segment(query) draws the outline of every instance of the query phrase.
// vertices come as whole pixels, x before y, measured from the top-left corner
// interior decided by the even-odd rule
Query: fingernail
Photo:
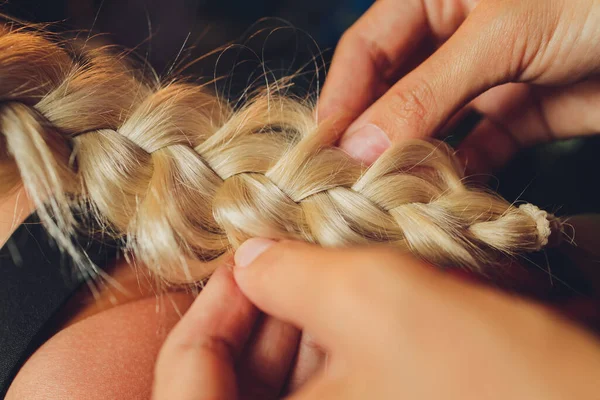
[[[234,259],[236,267],[245,267],[252,263],[258,256],[263,253],[274,244],[277,242],[267,239],[257,238],[253,238],[244,242],[238,249],[235,254]]]
[[[385,132],[380,128],[373,124],[368,124],[356,130],[350,130],[342,140],[340,144],[340,148],[347,152],[351,157],[369,164],[373,163],[382,153],[390,147],[391,141]]]

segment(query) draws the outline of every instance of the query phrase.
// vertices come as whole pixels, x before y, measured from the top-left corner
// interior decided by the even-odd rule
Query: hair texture
[[[90,219],[100,222],[102,230],[123,239],[123,246],[161,278],[171,282],[191,282],[205,278],[214,268],[213,260],[252,236],[301,240],[331,247],[380,243],[407,250],[436,265],[478,269],[483,265],[493,265],[504,257],[540,250],[548,241],[551,218],[534,206],[518,207],[489,192],[466,185],[462,169],[448,146],[441,142],[417,140],[403,142],[390,148],[370,167],[362,165],[331,145],[327,127],[318,126],[312,104],[268,88],[257,93],[237,108],[207,91],[203,86],[178,79],[162,82],[143,65],[135,65],[109,48],[85,49],[73,41],[62,41],[29,27],[4,26],[0,28],[0,192],[5,193],[22,182],[37,206],[42,219],[63,249],[75,256],[70,236]],[[202,268],[188,269],[185,259],[205,261]]]

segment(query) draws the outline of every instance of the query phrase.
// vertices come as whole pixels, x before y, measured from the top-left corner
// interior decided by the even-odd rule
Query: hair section
[[[22,182],[36,203],[43,220],[62,246],[72,253],[69,237],[77,229],[86,228],[85,216],[99,221],[104,231],[123,239],[124,246],[157,275],[170,282],[192,282],[211,274],[215,259],[252,236],[302,240],[326,246],[344,246],[383,243],[407,250],[436,265],[475,268],[496,264],[500,258],[539,250],[548,239],[534,210],[516,207],[494,194],[466,185],[462,169],[448,146],[440,142],[414,140],[395,145],[370,167],[365,167],[326,142],[324,128],[316,123],[313,105],[267,87],[236,109],[199,85],[179,80],[162,81],[109,48],[86,49],[74,42],[58,41],[29,27],[0,28],[0,191],[7,192]],[[186,260],[203,260],[190,269]]]

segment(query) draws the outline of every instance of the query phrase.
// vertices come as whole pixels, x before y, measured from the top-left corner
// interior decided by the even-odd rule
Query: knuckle
[[[187,357],[202,357],[203,359],[207,357],[221,360],[231,365],[235,363],[237,352],[233,345],[224,338],[220,336],[208,335],[200,335],[193,338],[187,338],[182,340],[169,337],[160,350],[154,368],[154,376],[172,376],[174,368],[178,368],[186,364]]]
[[[305,332],[304,332],[301,339],[300,346],[308,351],[313,352],[321,353],[323,354],[325,353],[325,349],[319,344],[313,336]]]
[[[361,46],[361,41],[360,36],[357,31],[355,26],[352,26],[343,33],[339,39],[336,51],[339,52],[344,51],[348,51],[348,52],[357,50],[355,48]]]
[[[343,34],[339,42],[339,48],[358,54],[365,55],[375,70],[383,73],[387,73],[393,64],[393,60],[390,54],[385,50],[377,39],[372,38],[369,32],[354,25]]]
[[[236,351],[233,345],[221,336],[214,336],[202,336],[193,341],[185,341],[177,344],[179,352],[179,354],[185,354],[189,352],[193,352],[201,354],[212,354],[217,358],[223,360],[228,363],[233,364],[235,361],[236,355]]]
[[[385,115],[392,120],[388,123],[393,127],[406,127],[412,132],[420,134],[425,130],[428,124],[431,111],[436,109],[436,103],[434,91],[430,84],[424,81],[418,81],[407,87],[399,87],[391,90],[386,99],[386,106]]]
[[[490,68],[499,69],[507,77],[513,79],[517,77],[525,59],[532,54],[531,44],[536,40],[530,40],[537,36],[535,32],[540,26],[539,22],[530,20],[531,11],[536,15],[542,12],[540,7],[531,8],[531,2],[522,2],[511,0],[484,0],[473,14],[472,23],[479,25],[481,34],[481,52],[491,52],[491,45],[495,49],[502,49],[501,57],[490,57]]]

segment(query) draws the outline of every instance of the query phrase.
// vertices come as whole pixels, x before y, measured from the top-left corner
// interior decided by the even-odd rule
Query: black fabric
[[[78,273],[73,261],[63,252],[59,250],[34,213],[18,228],[0,251],[0,398],[4,396],[16,374],[24,362],[48,337],[48,323],[61,307],[74,293],[87,278]],[[101,268],[114,258],[116,252],[115,247],[87,238],[79,238],[74,242],[86,252],[91,262]]]

